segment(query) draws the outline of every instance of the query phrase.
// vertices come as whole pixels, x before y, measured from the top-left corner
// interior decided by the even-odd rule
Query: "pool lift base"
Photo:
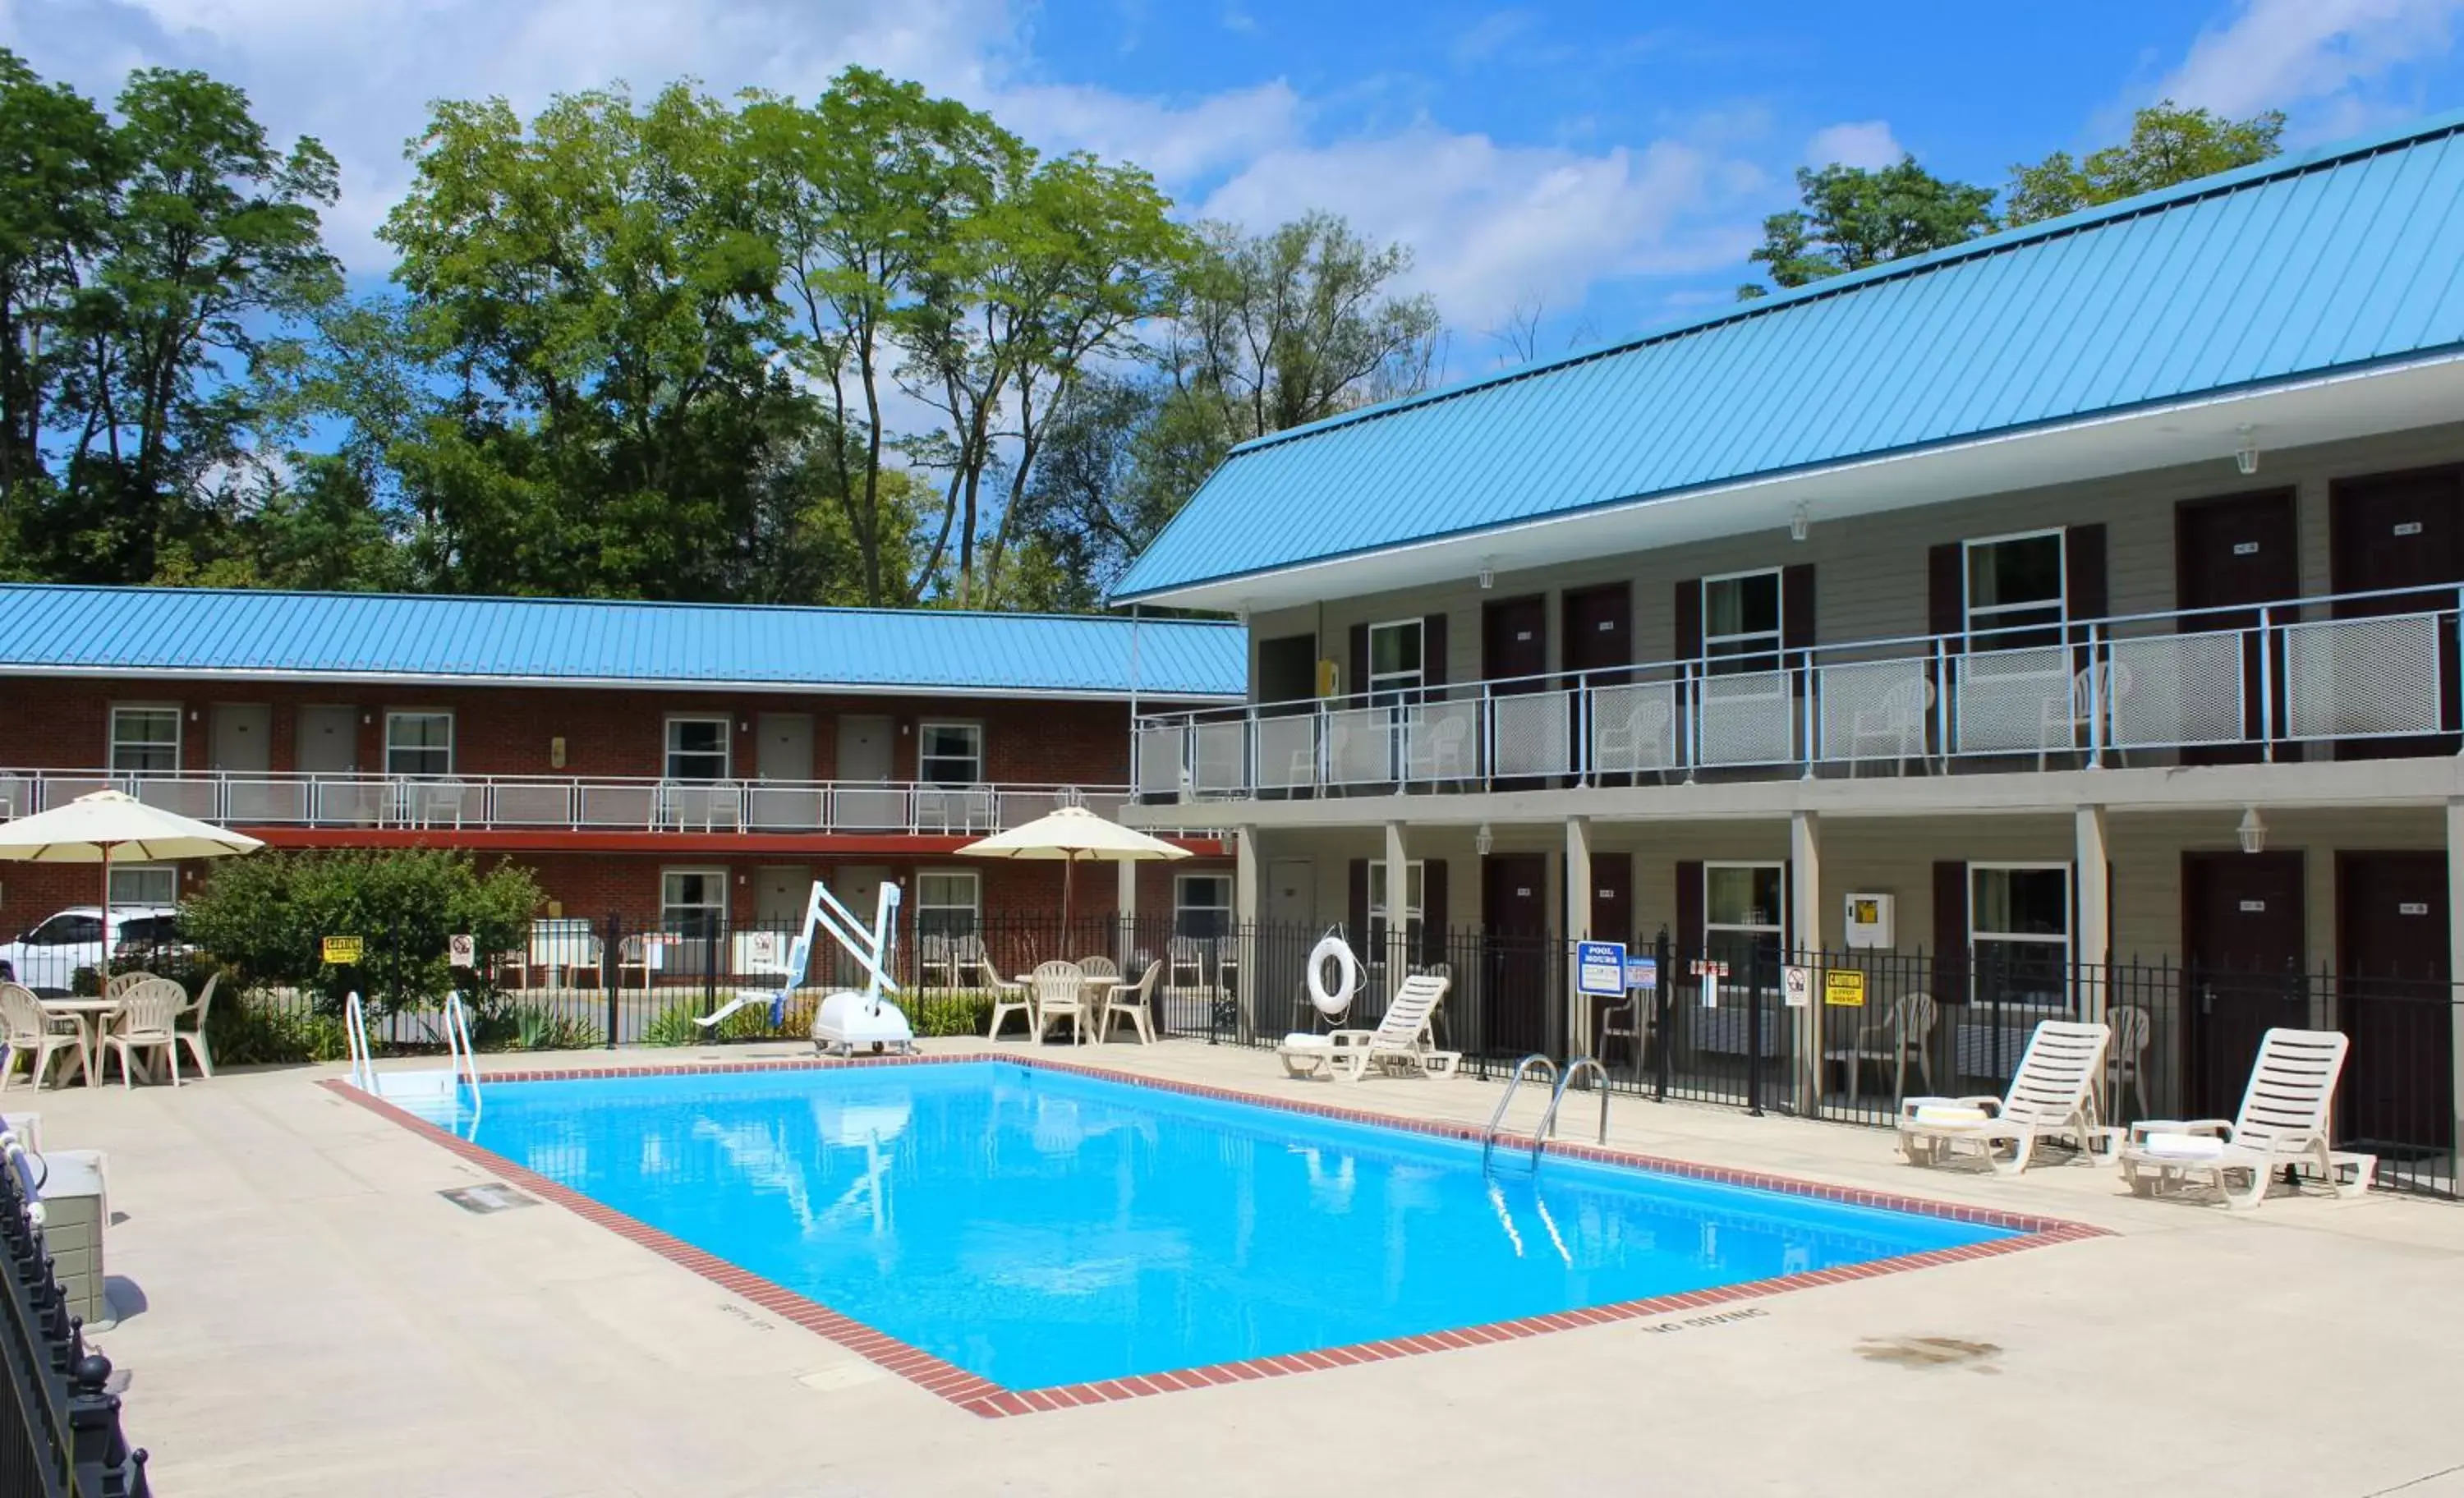
[[[899,886],[884,881],[879,890],[874,921],[869,933],[818,879],[812,887],[803,929],[790,953],[790,983],[802,969],[816,929],[825,931],[852,957],[868,977],[863,992],[836,991],[825,997],[816,1010],[811,1032],[817,1051],[851,1056],[860,1046],[875,1052],[913,1053],[917,1048],[909,1020],[886,995],[898,989],[888,970],[894,960],[895,919],[900,898]]]

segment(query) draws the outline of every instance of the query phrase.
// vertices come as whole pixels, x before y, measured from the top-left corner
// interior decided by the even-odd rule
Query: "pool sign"
[[[1826,1006],[1864,1006],[1866,1000],[1864,972],[1854,969],[1830,969],[1824,973],[1823,1000]]]
[[[321,960],[328,965],[339,966],[355,965],[363,961],[363,938],[357,936],[326,936],[321,938],[320,947]]]
[[[1577,991],[1586,995],[1621,996],[1625,990],[1626,951],[1620,942],[1578,941],[1576,947]]]
[[[475,936],[471,934],[453,934],[449,936],[449,962],[451,966],[467,969],[475,967]]]
[[[1624,982],[1627,989],[1658,990],[1659,982],[1659,968],[1656,957],[1629,954],[1624,960]]]
[[[1700,980],[1702,1007],[1714,1008],[1718,1007],[1720,980],[1727,975],[1728,967],[1726,962],[1712,959],[1697,958],[1690,963],[1691,972]]]
[[[1783,967],[1783,982],[1786,1007],[1800,1008],[1810,1006],[1815,970],[1810,966],[1789,965]]]

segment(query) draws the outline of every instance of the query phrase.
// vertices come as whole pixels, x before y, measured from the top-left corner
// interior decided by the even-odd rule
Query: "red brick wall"
[[[183,709],[183,765],[193,770],[209,768],[213,703],[268,704],[272,710],[272,770],[295,768],[296,714],[302,704],[350,704],[363,713],[359,759],[364,770],[382,767],[385,714],[389,710],[447,710],[455,715],[455,769],[465,775],[658,776],[664,770],[665,718],[672,713],[726,716],[737,725],[731,749],[737,775],[750,776],[757,762],[754,725],[763,712],[810,714],[814,718],[814,778],[833,777],[839,714],[887,716],[896,724],[893,777],[912,780],[917,772],[917,722],[927,719],[980,722],[984,728],[986,777],[1001,783],[1125,784],[1129,775],[1129,716],[1126,703],[920,696],[846,697],[646,690],[315,685],[134,679],[126,681],[23,677],[0,679],[0,768],[98,768],[108,760],[110,707],[116,702],[174,703]],[[551,738],[565,739],[566,763],[551,764]]]

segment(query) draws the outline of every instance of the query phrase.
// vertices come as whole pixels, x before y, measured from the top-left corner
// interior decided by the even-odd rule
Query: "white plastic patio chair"
[[[918,940],[918,971],[924,986],[957,987],[957,967],[950,938],[943,934],[926,934]]]
[[[1161,964],[1149,962],[1135,983],[1115,986],[1107,997],[1098,1028],[1098,1039],[1109,1042],[1118,1021],[1129,1019],[1141,1045],[1152,1044],[1154,1037],[1152,1007],[1154,991],[1162,970]]]
[[[2107,725],[2113,722],[2118,705],[2134,691],[2135,677],[2129,667],[2122,661],[2107,659],[2073,673],[2067,698],[2057,696],[2045,699],[2040,728],[2039,771],[2045,769],[2048,753],[2079,750],[2090,740],[2092,728],[2100,710]],[[2123,752],[2108,740],[2103,749],[2117,765],[2124,762]],[[2092,683],[2092,674],[2101,675],[2101,683]]]
[[[211,1078],[211,1060],[206,1029],[211,1001],[218,986],[220,972],[210,974],[195,999],[174,1015],[173,1025],[174,1032],[194,1057],[201,1076]],[[183,1026],[182,1021],[191,1022]]]
[[[1890,760],[1897,773],[1904,774],[1908,760],[1926,760],[1929,713],[1936,699],[1932,682],[1917,673],[1892,687],[1871,706],[1852,714],[1848,748],[1852,775],[1869,760]],[[1869,754],[1869,748],[1882,748],[1888,753]]]
[[[2370,1187],[2375,1156],[2332,1150],[2329,1135],[2333,1097],[2350,1043],[2342,1032],[2273,1028],[2264,1034],[2239,1112],[2233,1120],[2146,1120],[2134,1125],[2121,1153],[2123,1175],[2135,1195],[2146,1197],[2200,1179],[2213,1185],[2232,1210],[2255,1209],[2264,1201],[2272,1177],[2283,1166],[2311,1173],[2343,1196],[2360,1196]]]
[[[173,1026],[175,1014],[186,1004],[187,997],[177,980],[157,979],[136,986],[122,1000],[112,1028],[101,1037],[101,1048],[120,1061],[124,1089],[132,1087],[140,1056],[161,1051],[166,1059],[172,1087],[180,1087],[178,1036]],[[108,1057],[102,1069],[108,1074]]]
[[[101,997],[108,1001],[117,1001],[141,982],[152,980],[156,975],[143,971],[131,971],[115,975],[106,980],[102,987]]]
[[[1938,1005],[1930,993],[1906,992],[1893,1002],[1884,1017],[1862,1024],[1849,1046],[1824,1052],[1824,1062],[1840,1062],[1846,1066],[1851,1102],[1861,1096],[1861,1074],[1866,1064],[1888,1065],[1893,1068],[1893,1097],[1903,1095],[1907,1072],[1913,1066],[1923,1086],[1931,1087],[1927,1047],[1938,1018]]]
[[[1603,773],[1629,773],[1657,772],[1663,782],[1672,766],[1670,749],[1671,696],[1664,692],[1636,696],[1628,713],[1614,720],[1598,723],[1595,729],[1596,768]]]
[[[1204,951],[1197,938],[1185,936],[1174,936],[1166,943],[1167,985],[1175,989],[1199,987],[1204,984]]]
[[[83,1073],[87,1060],[82,1024],[75,1016],[46,1012],[33,992],[15,982],[0,981],[0,1030],[4,1030],[8,1048],[5,1063],[0,1065],[0,1090],[13,1079],[20,1056],[28,1059],[30,1081],[38,1091],[47,1079],[55,1057],[65,1053],[76,1065],[64,1068],[55,1085],[66,1085],[69,1071]]]
[[[1015,1013],[1023,1019],[1032,1040],[1038,1036],[1033,991],[1029,984],[1003,978],[989,958],[979,956],[978,965],[986,986],[995,1000],[986,1039],[998,1039],[1005,1018]]]
[[[1449,712],[1435,717],[1417,716],[1407,729],[1406,781],[1434,783],[1467,781],[1471,776],[1468,748],[1472,720],[1466,713]]]
[[[2111,1095],[2117,1112],[2125,1090],[2145,1106],[2143,1080],[2145,1056],[2152,1040],[2151,1017],[2145,1007],[2121,1002],[2110,1006],[2106,1018],[2114,1032],[2108,1057],[2113,1078]]]
[[[1307,1077],[1325,1072],[1344,1081],[1359,1081],[1373,1065],[1389,1071],[1412,1070],[1429,1076],[1451,1074],[1460,1064],[1460,1052],[1433,1049],[1428,1042],[1436,1011],[1450,987],[1450,980],[1430,973],[1405,978],[1375,1029],[1340,1029],[1322,1034],[1302,1032],[1288,1033],[1277,1050],[1290,1076]]]
[[[1083,1044],[1087,1037],[1084,973],[1076,963],[1064,960],[1050,960],[1037,965],[1030,978],[1035,1002],[1033,1024],[1035,1038],[1040,1042],[1055,1022],[1065,1017],[1070,1021],[1073,1043]]]
[[[1898,1145],[1911,1163],[1933,1166],[1952,1154],[1972,1153],[1982,1157],[1997,1175],[2015,1175],[2027,1169],[2037,1143],[2069,1137],[2085,1156],[2109,1155],[2117,1133],[2097,1123],[2091,1086],[2101,1071],[2111,1031],[2103,1024],[2046,1020],[2035,1027],[2005,1096],[1910,1097],[1903,1100],[1898,1125]]]

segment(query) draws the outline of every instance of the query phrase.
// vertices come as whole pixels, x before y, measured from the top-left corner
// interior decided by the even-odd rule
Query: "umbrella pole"
[[[1068,928],[1071,901],[1071,892],[1077,853],[1072,849],[1065,859],[1064,899],[1062,904],[1061,943],[1064,950],[1067,950],[1069,939]]]
[[[111,936],[111,890],[110,879],[113,844],[100,843],[102,878],[100,909],[102,914],[100,946],[100,954],[96,967],[99,996],[107,987],[112,946]]]

